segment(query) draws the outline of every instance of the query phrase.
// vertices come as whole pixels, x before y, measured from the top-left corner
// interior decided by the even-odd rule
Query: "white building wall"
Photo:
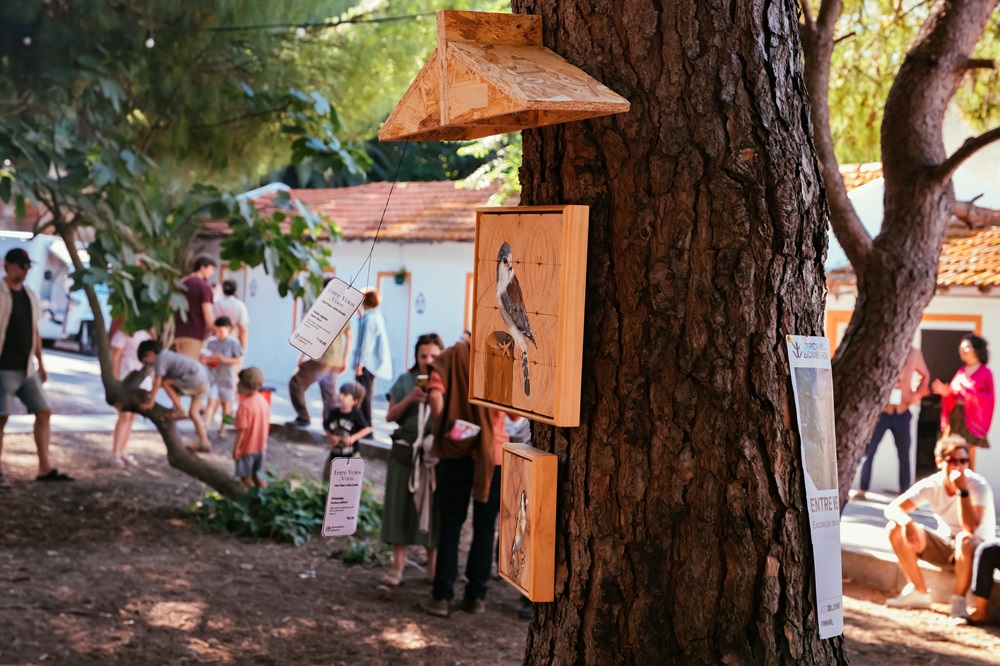
[[[412,346],[419,335],[428,332],[439,332],[447,346],[457,341],[465,328],[472,311],[465,305],[473,269],[473,242],[403,243],[380,241],[375,245],[370,270],[362,267],[371,247],[371,241],[346,241],[335,244],[332,261],[336,275],[349,282],[357,275],[355,286],[362,288],[368,285],[378,286],[387,295],[383,311],[393,344],[393,357],[405,360],[402,367],[393,367],[395,376],[414,363]],[[237,280],[239,297],[246,303],[250,318],[248,351],[245,364],[258,366],[263,370],[268,384],[276,387],[279,393],[287,396],[287,382],[294,371],[299,352],[287,342],[302,313],[302,304],[289,297],[281,298],[271,277],[259,267],[252,270],[243,269],[234,274],[224,270],[218,280],[229,278]],[[397,290],[393,276],[404,266],[408,274],[406,283]],[[405,296],[405,304],[389,302],[390,292],[393,297]],[[388,387],[380,383],[376,390],[377,395],[383,394]]]
[[[990,366],[996,380],[1000,385],[1000,294],[982,294],[975,289],[952,289],[948,293],[935,296],[925,310],[921,328],[973,330],[973,318],[981,318],[981,335],[990,343],[991,353]],[[1000,400],[998,400],[993,422],[987,437],[991,444],[989,449],[978,448],[976,452],[976,471],[985,477],[994,490],[995,502],[1000,512]],[[872,489],[895,489],[898,484],[896,452],[889,433],[880,445],[874,460],[872,482]],[[827,310],[828,322],[841,320],[840,313],[849,313],[853,311],[855,300],[852,294],[836,296],[831,294],[827,300]],[[837,327],[836,336],[838,341],[842,335],[846,320]],[[911,472],[915,459],[915,446],[911,446]],[[913,442],[915,442],[916,418],[913,418]],[[947,383],[952,377],[934,377]],[[854,478],[854,488],[858,485],[859,472]],[[914,344],[920,346],[919,331]]]

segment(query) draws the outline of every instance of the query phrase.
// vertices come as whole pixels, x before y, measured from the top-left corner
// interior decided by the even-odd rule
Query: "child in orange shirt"
[[[259,475],[263,466],[270,424],[270,407],[265,399],[260,393],[264,380],[263,372],[254,366],[242,370],[238,375],[237,391],[240,397],[235,419],[236,439],[233,452],[235,463],[235,473],[247,487],[255,486],[262,489],[266,485]]]

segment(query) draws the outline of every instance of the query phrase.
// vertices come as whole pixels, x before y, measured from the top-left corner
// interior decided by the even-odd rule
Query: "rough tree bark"
[[[537,445],[559,455],[556,602],[538,606],[526,649],[526,662],[540,664],[746,664],[845,662],[842,641],[818,639],[809,533],[783,334],[822,334],[826,207],[810,136],[794,3],[757,0],[736,3],[587,0],[513,0],[513,11],[542,15],[546,45],[632,101],[629,114],[523,132],[522,203],[527,204],[579,203],[591,206],[581,427],[574,429],[537,428]]]
[[[836,165],[826,103],[834,25],[841,8],[840,0],[824,0],[815,22],[804,2],[802,31],[808,84],[813,102],[811,110],[824,182],[831,201],[831,224],[856,273],[858,293],[854,312],[833,362],[841,507],[881,409],[888,403],[889,392],[897,380],[925,307],[933,297],[944,230],[957,206],[950,177],[957,166],[985,144],[1000,139],[1000,129],[970,140],[950,158],[944,148],[942,127],[945,111],[967,71],[983,62],[969,59],[998,0],[938,0],[897,74],[886,102],[881,131],[882,158],[885,187],[883,229],[874,241],[855,226],[856,217]],[[985,219],[981,209],[964,204],[957,211],[970,222]]]
[[[94,316],[94,334],[98,352],[99,366],[108,404],[124,410],[138,413],[150,419],[155,425],[165,444],[168,463],[173,467],[204,483],[224,496],[234,500],[246,493],[246,487],[236,478],[224,470],[205,461],[187,449],[173,419],[169,418],[170,410],[156,403],[151,410],[143,410],[139,405],[148,398],[148,392],[138,387],[144,375],[133,373],[121,381],[115,379],[112,371],[110,347],[107,324],[103,318],[103,313],[94,288],[88,284],[84,290]],[[74,224],[63,221],[60,215],[56,215],[53,224],[56,231],[64,241],[76,270],[84,270],[84,264],[77,250]],[[51,206],[50,210],[58,210],[57,206]]]

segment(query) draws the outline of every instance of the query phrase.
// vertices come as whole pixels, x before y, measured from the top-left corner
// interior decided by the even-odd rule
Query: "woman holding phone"
[[[387,395],[389,403],[385,420],[399,424],[392,437],[393,442],[388,465],[381,532],[382,541],[393,546],[393,567],[381,581],[384,586],[398,586],[402,581],[406,553],[409,545],[419,545],[427,548],[427,580],[434,580],[437,536],[433,525],[429,525],[427,530],[420,530],[420,517],[410,483],[414,467],[414,445],[433,432],[433,426],[425,388],[430,370],[429,366],[443,349],[443,341],[439,335],[432,333],[419,336],[415,346],[416,364],[406,372],[399,376]]]

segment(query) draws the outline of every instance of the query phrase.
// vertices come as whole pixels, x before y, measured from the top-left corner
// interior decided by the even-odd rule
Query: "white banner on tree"
[[[830,638],[843,634],[842,571],[839,498],[832,377],[829,342],[825,337],[788,335],[786,339],[800,437],[812,540],[820,639]]]

